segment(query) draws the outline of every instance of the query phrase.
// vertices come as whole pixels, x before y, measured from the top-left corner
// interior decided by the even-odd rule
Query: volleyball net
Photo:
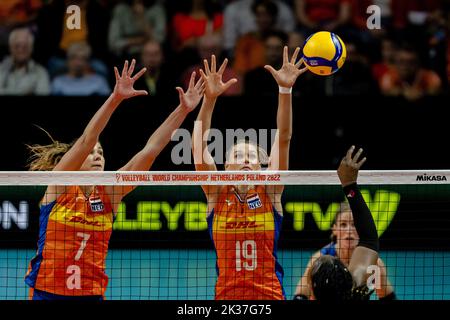
[[[281,237],[276,242],[278,260],[284,271],[282,282],[287,299],[291,299],[312,255],[324,247],[338,251],[356,239],[349,233],[351,228],[337,220],[343,210],[344,195],[335,171],[169,172],[0,172],[0,300],[28,300],[29,287],[24,281],[32,260],[36,263],[36,255],[42,254],[35,278],[27,281],[37,281],[41,289],[47,285],[53,289],[61,283],[67,287],[62,290],[81,290],[90,285],[72,277],[76,272],[89,273],[93,265],[101,264],[102,250],[107,251],[105,272],[110,281],[95,281],[106,287],[105,298],[113,300],[147,299],[170,300],[214,300],[217,277],[215,245],[211,239],[207,219],[207,202],[201,186],[248,186],[250,191],[245,199],[235,194],[233,188],[217,189],[230,194],[217,197],[222,216],[216,215],[217,231],[236,236],[231,251],[226,253],[235,268],[236,278],[242,271],[246,275],[266,266],[257,248],[244,238],[267,237],[272,241],[278,229]],[[398,299],[412,299],[449,300],[450,293],[450,171],[361,171],[357,182],[375,221],[380,239],[380,257],[385,267],[388,282]],[[273,204],[283,211],[283,223],[278,226],[272,209],[264,206],[268,199],[275,199],[262,190],[273,190],[275,185],[285,185],[281,203]],[[115,218],[111,218],[108,199],[117,199],[112,195],[104,196],[102,192],[117,192],[130,186],[135,188],[117,204],[111,203],[111,207],[117,208]],[[56,206],[50,203],[55,197],[48,193],[49,202],[43,197],[48,185],[57,186],[58,198]],[[84,189],[75,186],[103,186],[92,194],[84,194]],[[41,200],[51,205],[47,214],[40,213],[39,204]],[[55,261],[64,260],[53,264],[67,270],[52,270],[51,256]],[[38,239],[45,239],[46,244],[39,253]],[[371,299],[379,299],[375,292]],[[49,243],[57,243],[55,248]]]

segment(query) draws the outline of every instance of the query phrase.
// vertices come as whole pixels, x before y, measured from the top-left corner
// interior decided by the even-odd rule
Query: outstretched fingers
[[[224,84],[224,90],[222,91],[225,91],[234,84],[238,82],[239,81],[235,78],[233,78],[229,80]]]
[[[205,92],[206,88],[206,84],[204,83],[203,83],[198,90],[199,95],[203,96]]]
[[[115,79],[117,82],[120,78],[119,72],[117,68],[117,67],[114,67]]]
[[[283,53],[283,64],[285,64],[289,63],[288,54],[288,47],[286,46],[284,46]]]
[[[296,65],[296,61],[299,53],[300,52],[300,48],[298,46],[295,50],[293,55],[291,59],[291,63],[295,65]]]
[[[226,68],[228,61],[228,60],[226,57],[219,69],[218,74],[223,75],[224,72]]]
[[[214,54],[213,54],[211,58],[211,71],[212,73],[216,73],[216,58]]]
[[[269,65],[265,65],[264,68],[269,71],[272,75],[273,76],[275,77],[277,71],[271,66]]]
[[[299,75],[300,75],[307,71],[308,69],[309,68],[305,67],[301,69],[299,69]]]
[[[122,71],[122,75],[121,75],[123,78],[126,77],[128,70],[128,60],[126,60]]]
[[[145,90],[137,90],[134,92],[134,96],[137,96],[148,95],[148,92]]]
[[[349,164],[352,160],[352,155],[355,148],[356,147],[352,145],[348,150],[345,158],[348,163],[349,161]]]
[[[203,77],[200,76],[196,83],[194,88],[197,89],[198,89],[205,85],[205,81],[204,81]]]
[[[189,89],[194,88],[195,82],[196,73],[197,72],[193,71],[190,78],[189,85]]]
[[[143,67],[145,68],[143,68],[133,77],[132,78],[133,81],[135,81],[139,79],[147,70],[147,68]]]
[[[351,146],[347,152],[346,156],[342,159],[341,164],[345,164],[353,167],[359,170],[360,167],[366,162],[367,158],[365,157],[359,161],[359,159],[364,149],[360,148],[359,148],[355,155],[353,157],[353,153],[355,149],[355,145]]]
[[[136,60],[134,59],[132,59],[132,61],[127,73],[129,77],[131,77],[134,71],[135,66],[136,64]]]
[[[361,169],[359,168],[366,162],[367,158],[365,156],[360,162],[356,163],[357,169]]]
[[[300,58],[300,60],[296,63],[295,64],[295,65],[298,69],[304,62],[304,58],[302,58],[304,57]]]
[[[205,81],[207,80],[207,77],[205,73],[202,69],[199,69],[199,71],[200,75],[204,82]]]
[[[204,67],[206,75],[208,75],[212,72],[210,72],[209,64],[207,59],[204,59]]]
[[[363,151],[363,150],[364,149],[360,148],[355,155],[352,160],[355,164],[357,163]]]
[[[179,96],[180,102],[183,98],[184,94],[185,94],[183,89],[180,87],[176,87],[176,89],[178,92],[179,94]]]

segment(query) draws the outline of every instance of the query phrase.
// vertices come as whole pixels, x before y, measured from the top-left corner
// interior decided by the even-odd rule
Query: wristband
[[[291,94],[292,92],[292,87],[290,88],[279,86],[279,93],[282,94]]]

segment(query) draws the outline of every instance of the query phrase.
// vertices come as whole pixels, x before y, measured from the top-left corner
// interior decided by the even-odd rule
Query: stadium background
[[[294,131],[291,149],[290,167],[294,170],[330,170],[336,168],[343,151],[352,143],[365,148],[369,160],[365,166],[366,170],[448,169],[450,162],[445,146],[449,70],[449,9],[447,1],[410,1],[392,0],[392,11],[383,35],[373,34],[357,25],[358,15],[354,11],[342,32],[336,31],[346,43],[355,45],[343,69],[332,77],[318,78],[309,74],[296,85],[294,103]],[[162,214],[161,230],[115,231],[108,257],[107,272],[111,280],[106,298],[119,299],[209,299],[213,298],[215,277],[214,256],[206,231],[185,231],[182,214],[177,230],[170,231]],[[448,248],[450,229],[449,189],[445,187],[399,187],[385,186],[402,194],[401,205],[381,238],[382,256],[388,267],[388,274],[400,299],[450,299],[450,254]],[[9,94],[0,90],[2,152],[0,167],[2,171],[25,170],[27,156],[25,144],[49,142],[47,137],[33,125],[40,125],[60,141],[72,141],[106,98],[102,96],[78,97],[59,95],[38,96],[28,93]],[[172,22],[183,1],[162,1],[166,17],[167,35],[162,43],[165,60],[163,69],[173,81],[167,81],[151,97],[137,98],[124,103],[113,117],[101,138],[105,151],[107,171],[117,169],[141,147],[150,135],[177,104],[177,95],[173,88],[181,82],[183,72],[198,62],[198,48],[194,46],[181,47],[172,41]],[[38,189],[27,189],[22,193],[15,189],[2,188],[0,194],[2,221],[0,228],[0,299],[23,299],[28,297],[23,279],[29,260],[34,254],[37,235],[37,218],[36,203],[41,193]],[[391,97],[377,85],[382,81],[376,77],[375,66],[383,61],[382,44],[385,38],[395,42],[393,64],[388,67],[396,69],[395,57],[405,41],[416,50],[423,68],[434,71],[441,79],[441,87],[438,93],[415,99],[401,93]],[[277,85],[265,87],[257,94],[253,94],[260,84],[256,82],[248,89],[243,86],[237,94],[220,98],[211,126],[223,130],[227,128],[275,128]],[[51,56],[64,57],[61,50],[49,51],[50,43],[58,32],[52,32],[52,17],[58,16],[64,1],[50,1],[35,1],[15,22],[4,23],[8,14],[0,5],[0,32],[3,36],[0,51],[6,57],[8,53],[7,36],[14,27],[27,25],[35,35],[33,58],[48,69],[51,81],[60,73],[52,73]],[[284,223],[279,255],[286,272],[284,284],[289,298],[292,294],[311,253],[327,243],[330,231],[318,229],[317,222],[307,213],[303,230],[293,230],[293,216],[288,215]],[[105,80],[112,86],[112,66],[134,56],[139,59],[139,53],[118,55],[107,50],[108,26],[113,17],[115,1],[91,1],[93,7],[102,8],[103,14],[97,19],[96,39],[89,39],[95,58],[106,66]],[[343,200],[335,187],[331,199],[323,197],[324,189],[313,193],[294,191],[283,199],[295,196],[297,201],[318,201],[323,211],[330,202]],[[23,230],[5,214],[9,202],[16,208],[20,208],[20,201],[28,201],[28,226]],[[171,143],[156,161],[151,170],[193,170],[193,164],[174,166],[171,160]],[[151,198],[173,204],[182,200],[178,194],[165,196],[157,189],[131,201],[146,201]],[[408,20],[409,12],[424,12],[429,16],[440,15],[445,21],[429,19],[419,26]],[[185,201],[205,201],[199,190],[192,188],[187,192]],[[234,1],[212,1],[219,16]],[[196,111],[186,119],[182,127],[191,131]],[[296,31],[305,37],[305,26],[295,19]],[[285,1],[295,17],[295,1]],[[222,48],[222,56],[233,57],[233,53]],[[357,7],[357,1],[342,1]],[[126,213],[133,219],[135,213],[132,209]],[[250,83],[240,74],[241,83]],[[93,67],[90,72],[102,73]],[[363,1],[367,6],[372,1]]]

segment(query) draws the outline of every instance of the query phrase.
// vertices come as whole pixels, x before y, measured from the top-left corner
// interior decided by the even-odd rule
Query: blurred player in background
[[[379,240],[374,220],[357,186],[357,178],[359,170],[366,160],[366,157],[359,161],[362,152],[362,148],[353,156],[355,148],[353,145],[342,160],[338,170],[338,174],[346,197],[349,203],[353,216],[354,223],[359,239],[358,243],[351,256],[348,266],[336,256],[328,254],[324,254],[317,258],[312,264],[308,273],[308,280],[309,290],[314,300],[331,301],[358,300],[368,300],[372,292],[367,281],[370,274],[369,269],[377,265],[379,258],[378,254],[379,250]],[[375,287],[380,283],[374,283]]]
[[[354,224],[352,211],[347,203],[342,203],[340,209],[335,218],[332,229],[331,243],[327,245],[315,253],[310,259],[303,276],[300,280],[297,286],[294,299],[299,300],[308,300],[312,298],[312,293],[308,285],[308,276],[312,266],[317,259],[324,255],[329,255],[337,258],[346,266],[348,266],[353,253],[357,245],[358,245],[359,237]],[[379,289],[376,289],[376,294],[380,299],[389,300],[395,299],[394,289],[388,279],[386,267],[381,258],[379,258],[377,264],[381,272],[381,285]]]

